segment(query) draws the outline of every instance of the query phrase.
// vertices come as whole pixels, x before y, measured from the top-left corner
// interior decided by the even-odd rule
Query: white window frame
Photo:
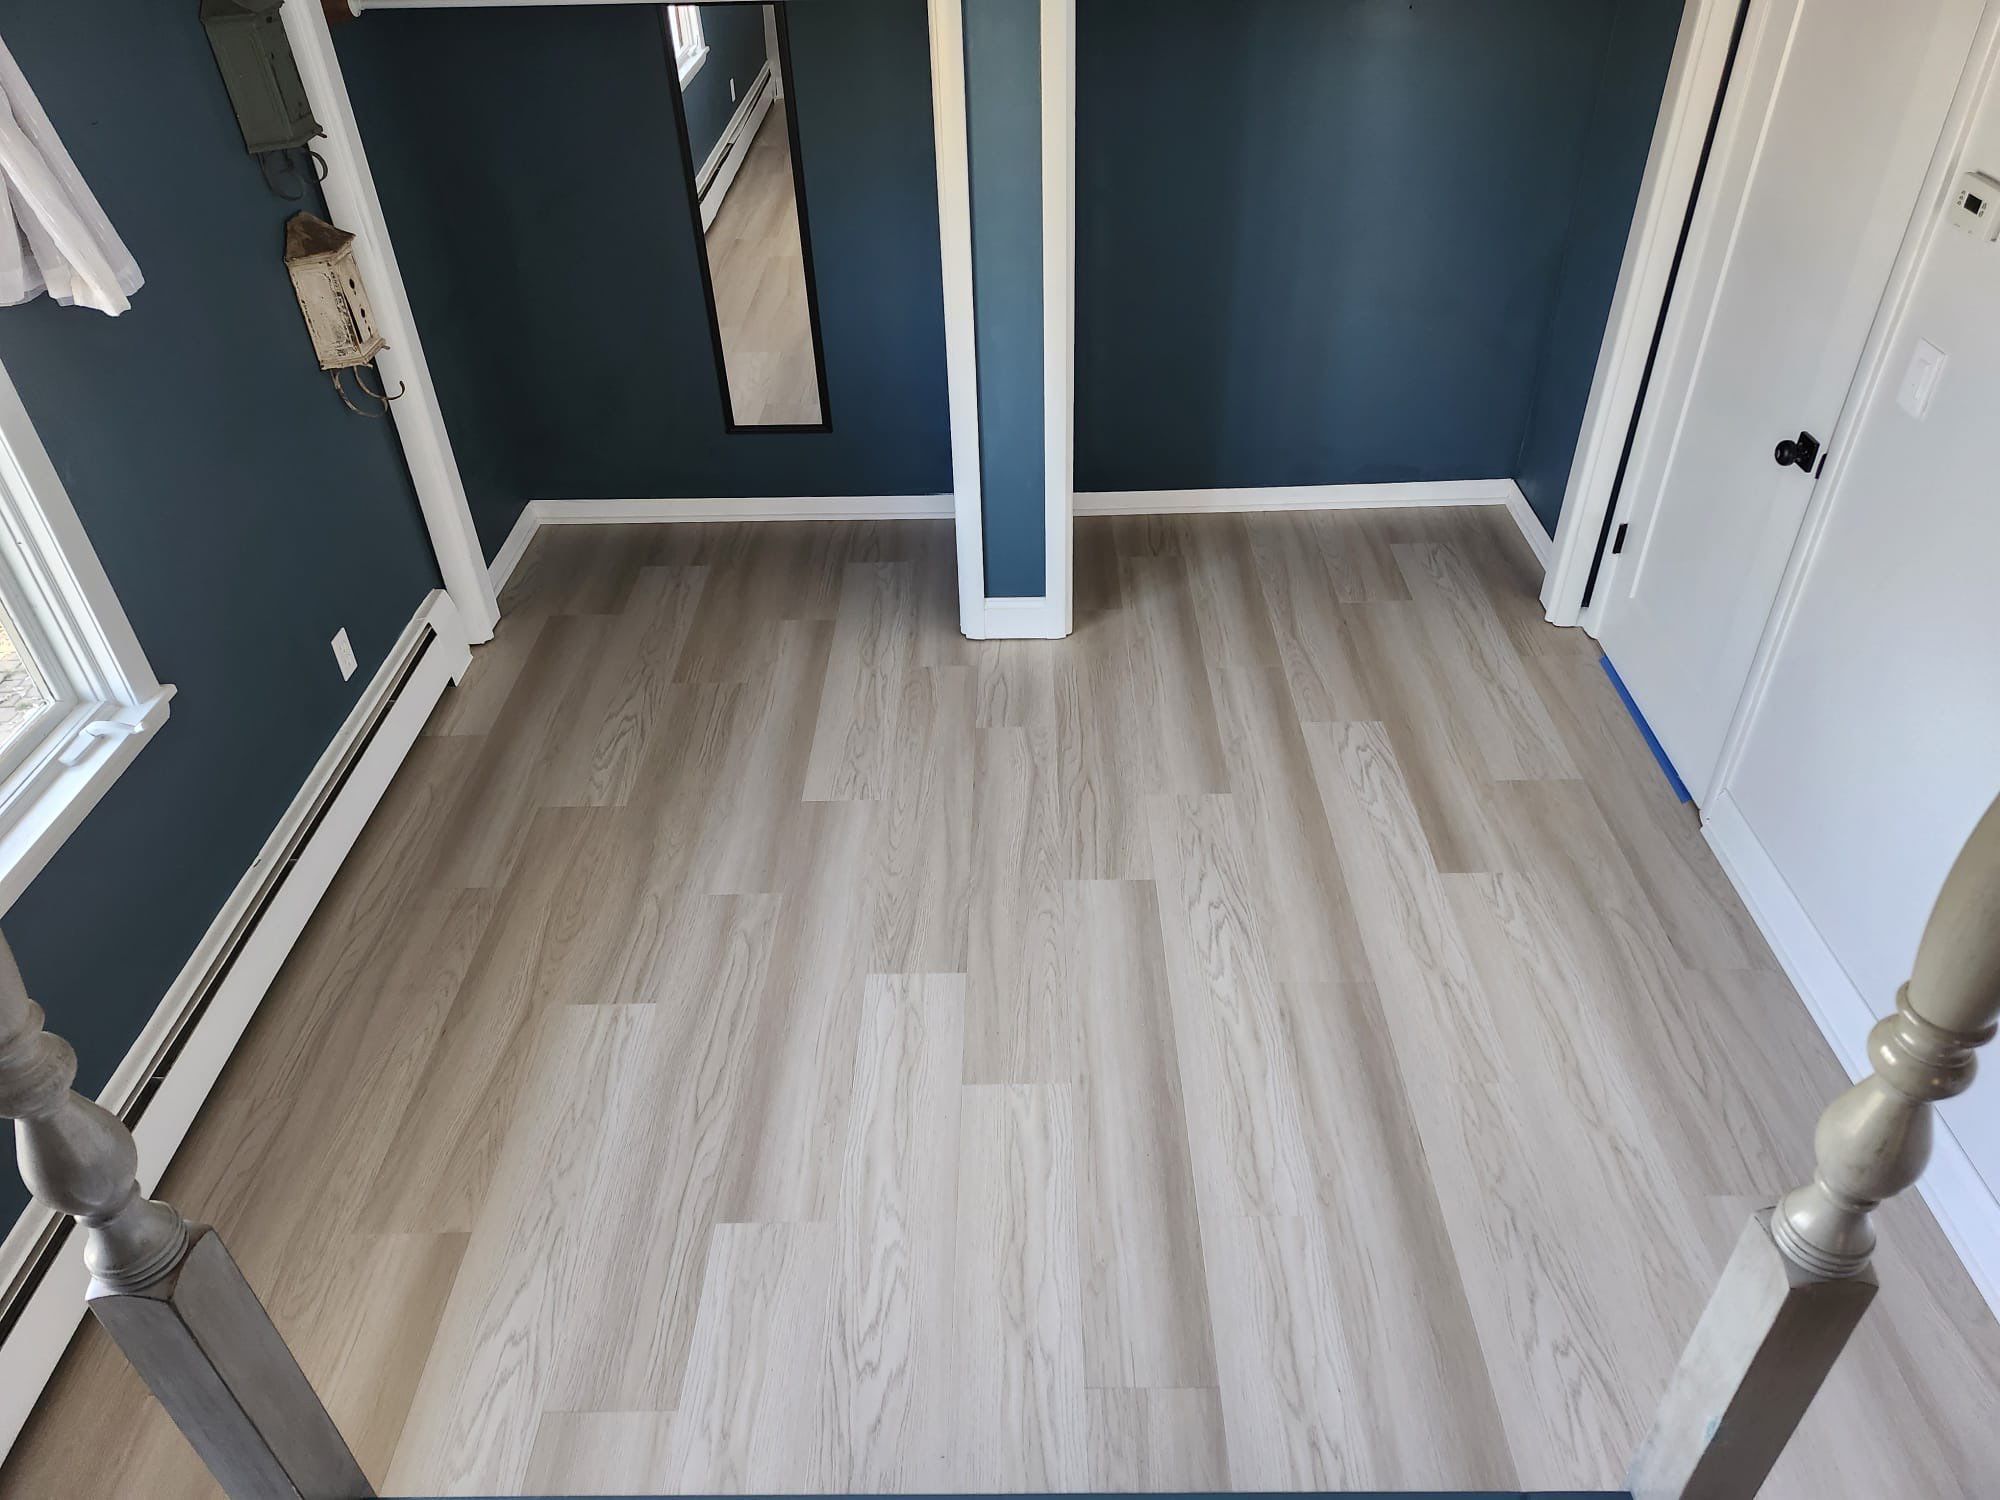
[[[0,915],[8,909],[167,717],[174,687],[158,682],[4,366],[0,364],[0,586],[24,656],[39,669],[55,701],[0,758]]]
[[[698,72],[707,59],[710,49],[705,41],[698,5],[673,4],[666,6],[670,36],[680,85],[684,88]]]

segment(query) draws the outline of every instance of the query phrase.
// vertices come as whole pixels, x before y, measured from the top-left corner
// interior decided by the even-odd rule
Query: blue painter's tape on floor
[[[1600,656],[1600,663],[1631,717],[1639,729],[1650,751],[1681,802],[1686,803],[1692,800],[1689,792],[1632,696],[1607,656]]]

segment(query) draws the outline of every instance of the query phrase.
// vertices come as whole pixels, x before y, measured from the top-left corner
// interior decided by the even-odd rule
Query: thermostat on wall
[[[2000,182],[1982,172],[1968,171],[1963,173],[1955,187],[1948,217],[1954,227],[1985,240],[1991,240],[2000,235]]]

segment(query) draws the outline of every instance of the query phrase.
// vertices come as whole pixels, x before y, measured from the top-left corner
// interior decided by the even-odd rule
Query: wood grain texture
[[[1559,1489],[1615,1486],[1748,1211],[1804,1176],[1815,1116],[1845,1080],[1578,635],[1540,622],[1532,563],[1498,509],[1087,520],[1078,526],[1078,632],[1066,642],[970,642],[956,635],[951,528],[932,522],[544,528],[513,579],[500,632],[437,711],[297,946],[169,1172],[163,1192],[221,1230],[374,1482],[407,1493],[879,1492],[1276,1487]],[[1763,1493],[1770,1500],[1862,1493],[1984,1498],[2000,1465],[2000,1334],[1920,1201],[1883,1211],[1882,1292]],[[213,1484],[98,1330],[85,1326],[0,1476],[0,1494],[213,1497]]]
[[[952,1489],[977,1492],[1076,1489],[1088,1482],[1072,1119],[1068,1092],[1063,1086],[981,1085],[965,1087],[961,1109],[955,1317],[959,1338],[954,1374]]]

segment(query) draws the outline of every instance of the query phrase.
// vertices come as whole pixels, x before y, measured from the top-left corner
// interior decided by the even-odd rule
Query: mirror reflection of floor
[[[784,99],[769,108],[706,239],[734,417],[738,426],[816,424],[822,421]]]

